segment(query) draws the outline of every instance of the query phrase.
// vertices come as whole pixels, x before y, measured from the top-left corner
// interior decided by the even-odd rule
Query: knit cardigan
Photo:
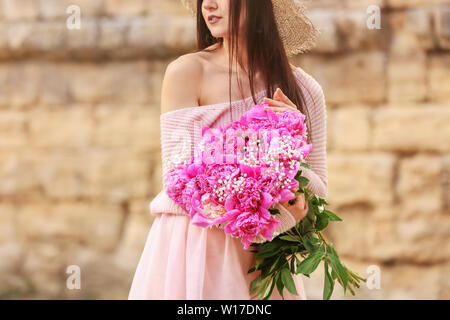
[[[185,215],[189,214],[167,196],[166,189],[166,175],[174,165],[189,161],[194,152],[194,147],[201,138],[201,128],[207,126],[212,128],[222,126],[240,119],[242,115],[254,106],[254,102],[252,96],[242,100],[221,103],[208,105],[183,108],[164,113],[160,116],[161,136],[162,180],[162,190],[150,203],[150,212],[154,215],[162,213]],[[326,127],[327,116],[325,98],[321,87],[316,80],[298,66],[294,72],[298,84],[304,92],[306,104],[310,119],[312,150],[305,159],[312,169],[302,168],[302,175],[310,180],[307,187],[315,194],[326,199],[328,191],[328,185],[326,155],[327,132]],[[273,235],[289,230],[296,224],[295,217],[283,206],[279,204],[275,207],[281,212],[275,217],[280,221],[280,225]],[[256,93],[257,104],[262,103],[265,96],[266,90]],[[260,243],[267,240],[260,236],[253,241]]]

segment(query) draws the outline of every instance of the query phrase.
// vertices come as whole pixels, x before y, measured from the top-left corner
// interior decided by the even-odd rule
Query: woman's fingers
[[[274,106],[283,107],[289,107],[288,105],[283,102],[277,101],[273,99],[267,98],[268,97],[264,98],[264,102],[265,102],[270,105]]]
[[[294,216],[297,223],[303,219],[307,214],[308,210],[308,204],[306,200],[305,202],[305,198],[304,194],[300,194],[302,195],[297,196],[296,201],[294,205],[290,205],[289,202],[283,203],[282,204],[285,208],[289,210],[293,216]]]
[[[275,93],[274,96],[275,99],[281,101],[282,101],[288,105],[296,109],[297,109],[296,105],[288,98],[280,88],[278,88]]]
[[[297,109],[283,102],[282,102],[267,98],[264,98],[264,102],[266,102],[269,106],[265,108],[273,109],[272,110],[280,112],[281,111],[291,111],[300,112]]]

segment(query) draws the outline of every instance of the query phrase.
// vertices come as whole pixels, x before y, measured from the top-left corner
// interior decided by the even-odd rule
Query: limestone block
[[[301,57],[299,65],[316,79],[322,87],[328,103],[333,104],[356,103],[379,103],[385,101],[385,53],[376,51],[368,53],[356,53],[338,56],[334,59],[329,59],[329,57],[309,56]]]
[[[450,219],[448,215],[436,213],[435,215],[424,214],[412,216],[407,213],[401,213],[403,209],[399,206],[395,206],[389,212],[391,218],[379,220],[372,224],[368,231],[368,246],[370,250],[369,254],[372,259],[379,261],[393,261],[409,263],[439,263],[445,261],[450,253],[450,247],[444,239],[448,239],[449,233]],[[388,207],[383,210],[389,210]]]
[[[128,151],[100,149],[77,149],[71,151],[59,151],[49,152],[39,163],[38,179],[46,196],[50,198],[61,199],[66,199],[83,197],[89,199],[101,199],[110,203],[119,204],[132,198],[141,197],[147,197],[152,193],[151,172],[152,162],[144,157]]]
[[[448,4],[448,0],[386,0],[386,6],[389,8],[403,9],[408,8],[414,7],[431,6],[444,4]]]
[[[448,104],[450,100],[450,79],[449,75],[450,67],[450,54],[435,54],[431,55],[430,62],[429,79],[430,95],[432,101],[444,102]]]
[[[67,241],[82,243],[99,250],[108,251],[116,247],[120,239],[120,232],[123,221],[123,213],[120,206],[103,203],[60,202],[55,204],[36,202],[23,205],[18,214],[18,233],[20,238],[24,241],[50,241],[53,239],[63,239]]]
[[[392,181],[395,161],[395,156],[386,153],[373,153],[369,154],[359,153],[329,153],[327,162],[328,168],[329,190],[329,203],[336,207],[356,203],[366,203],[372,205],[376,205],[380,203],[391,203],[393,199]]]
[[[24,112],[12,111],[0,111],[0,147],[14,147],[25,146],[28,142],[28,138],[26,128],[27,123],[28,123],[26,114]]]
[[[138,51],[143,51],[147,55],[166,58],[169,52],[175,55],[184,53],[188,50],[194,50],[196,41],[196,29],[194,20],[183,16],[179,17],[173,16],[152,16],[133,20],[128,32],[127,43]]]
[[[386,26],[387,17],[380,11],[380,29],[369,29],[368,22],[373,12],[367,13],[367,11],[360,8],[350,10],[348,9],[335,11],[336,28],[338,36],[338,40],[342,50],[386,50],[388,44],[389,30]],[[372,2],[370,5],[374,5]]]
[[[320,36],[318,37],[316,45],[313,49],[314,52],[334,53],[339,51],[340,45],[337,32],[335,18],[335,12],[331,10],[316,9],[308,12],[308,16],[316,28],[320,30]]]
[[[344,0],[337,2],[334,0],[316,0],[312,1],[306,1],[307,8],[319,8],[336,9],[340,9],[344,8],[345,9],[366,8],[371,5],[376,5],[383,8],[383,0]]]
[[[66,43],[67,35],[68,30],[65,23],[58,22],[39,22],[35,23],[21,22],[15,23],[8,26],[8,40],[10,49],[14,50],[14,55],[23,55],[35,53],[45,53],[51,55],[56,56],[62,52]]]
[[[328,140],[332,149],[341,151],[348,150],[367,150],[369,146],[371,133],[370,129],[371,107],[355,105],[347,108],[339,108],[335,110],[330,110],[329,115],[328,135],[329,139]]]
[[[106,14],[115,16],[120,15],[144,15],[147,11],[147,4],[148,0],[135,0],[131,2],[126,0],[105,0],[105,8]]]
[[[11,21],[20,20],[35,20],[39,15],[39,5],[38,0],[0,0],[0,10],[3,14],[4,18]]]
[[[418,107],[398,108],[379,108],[374,112],[373,127],[374,125],[373,138],[373,147],[379,150],[402,151],[448,151],[450,148],[450,126],[447,125],[450,121],[450,109],[437,106],[431,106],[427,108]]]
[[[125,33],[130,23],[129,20],[123,19],[113,19],[103,18],[99,20],[99,39],[97,44],[99,48],[103,50],[120,49],[125,43]]]
[[[91,53],[85,51],[89,50],[95,50],[99,39],[99,29],[96,20],[90,19],[83,19],[80,26],[80,29],[75,29],[67,30],[67,40],[66,49],[72,52],[76,52],[80,55],[87,55]]]
[[[182,5],[180,1],[176,0],[166,0],[161,2],[160,0],[147,0],[147,12],[149,15],[166,14],[180,14],[189,15],[189,11]]]
[[[394,56],[389,59],[387,71],[388,75],[388,98],[390,102],[424,101],[427,96],[427,82],[426,78],[427,74],[427,59],[424,53],[419,52],[418,54],[408,57],[396,57]]]
[[[4,59],[9,56],[8,38],[7,31],[6,23],[1,22],[1,15],[0,18],[0,59]]]
[[[60,18],[63,17],[68,17],[67,8],[71,5],[77,5],[80,9],[80,14],[82,19],[85,17],[98,16],[103,12],[104,0],[39,0],[40,8],[40,13],[43,18],[47,20]]]
[[[139,61],[135,62],[129,62],[93,63],[87,63],[69,66],[67,70],[70,81],[70,91],[73,98],[76,102],[99,103],[111,103],[144,104],[151,101],[151,75],[149,72],[149,65],[144,61]]]
[[[54,106],[59,109],[62,106],[70,104],[71,100],[70,90],[69,89],[70,77],[68,77],[66,72],[67,68],[66,63],[39,62],[39,82],[38,86],[39,94],[39,100],[41,105],[50,107]]]
[[[23,62],[11,63],[13,64],[1,63],[0,66],[0,107],[11,109],[22,109],[37,102],[39,91],[39,78],[40,76],[39,69],[36,65],[32,65]]]
[[[123,107],[125,106],[103,105],[99,105],[95,110],[96,125],[94,131],[94,143],[100,146],[111,147],[128,147],[152,151],[160,148],[160,129],[159,118],[160,112],[157,108],[153,108],[133,106]]]
[[[450,155],[446,154],[442,159],[442,167],[443,169],[441,178],[443,191],[442,199],[443,203],[443,207],[447,212],[450,211]]]
[[[419,155],[401,160],[399,166],[398,179],[396,187],[396,192],[403,208],[412,213],[429,214],[435,214],[443,209],[442,196],[442,183],[441,178],[442,172],[442,166],[440,157],[434,156]]]
[[[127,150],[123,151],[105,150],[99,149],[91,151],[85,153],[79,157],[79,168],[81,176],[85,184],[83,191],[88,197],[100,197],[106,199],[112,203],[120,203],[130,198],[147,197],[151,194],[153,187],[151,184],[151,171],[152,163],[145,154],[143,155],[134,154]]]
[[[17,209],[14,205],[6,203],[1,203],[0,206],[0,244],[16,240],[16,225],[15,216]]]
[[[391,45],[390,49],[391,55],[403,57],[413,55],[421,51],[433,49],[435,45],[433,41],[431,22],[432,12],[430,8],[422,8],[418,9],[413,9],[402,11],[396,11],[389,14],[389,23],[392,30],[391,33]]]
[[[38,168],[36,158],[32,153],[23,151],[13,151],[9,152],[4,152],[0,153],[0,195],[5,196],[16,196],[25,197],[35,192],[39,184],[37,173]]]
[[[444,264],[429,266],[426,270],[421,266],[410,264],[399,264],[397,265],[387,266],[380,265],[381,287],[380,289],[374,289],[369,291],[381,291],[382,299],[393,300],[401,299],[412,300],[422,299],[427,300],[442,299],[441,291],[444,286],[442,281],[445,277],[445,271],[446,265]]]
[[[435,28],[436,36],[439,47],[445,50],[450,50],[450,6],[442,6],[438,7],[433,7],[433,13],[435,24]]]
[[[40,147],[85,147],[89,145],[92,139],[92,132],[94,124],[88,108],[79,107],[74,106],[66,110],[50,111],[44,108],[38,108],[30,112],[30,116],[29,120],[30,126],[30,138],[32,145]]]
[[[127,270],[131,273],[134,273],[146,241],[147,240],[154,217],[150,214],[148,206],[149,202],[148,200],[140,200],[138,201],[133,201],[130,206],[130,214],[127,219],[124,229],[123,239],[122,240],[115,256],[116,264],[125,270]]]

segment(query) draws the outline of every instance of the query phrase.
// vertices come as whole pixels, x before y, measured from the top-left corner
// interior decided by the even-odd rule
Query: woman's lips
[[[209,18],[208,16],[208,21],[210,24],[214,24],[218,22],[221,18],[222,17],[214,16],[210,16]]]

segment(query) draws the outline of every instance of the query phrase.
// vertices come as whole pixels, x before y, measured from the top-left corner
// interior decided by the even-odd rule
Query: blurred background
[[[195,50],[195,21],[177,0],[0,0],[0,299],[126,299],[152,220],[148,205],[161,188],[159,124],[161,85],[166,66],[179,56]],[[328,146],[329,208],[343,218],[345,222],[335,223],[327,233],[346,265],[365,276],[379,276],[380,288],[363,286],[356,297],[346,294],[337,285],[332,299],[450,299],[450,213],[449,209],[450,127],[450,0],[314,0],[309,2],[307,14],[322,32],[318,45],[309,53],[293,57],[291,62],[311,74],[322,86],[326,97],[328,117]],[[319,267],[315,274],[304,280],[308,299],[322,299],[323,269]],[[66,289],[67,267],[75,264],[81,269],[81,289]],[[370,29],[366,23],[380,9],[380,29]],[[80,29],[72,29],[79,8]]]

